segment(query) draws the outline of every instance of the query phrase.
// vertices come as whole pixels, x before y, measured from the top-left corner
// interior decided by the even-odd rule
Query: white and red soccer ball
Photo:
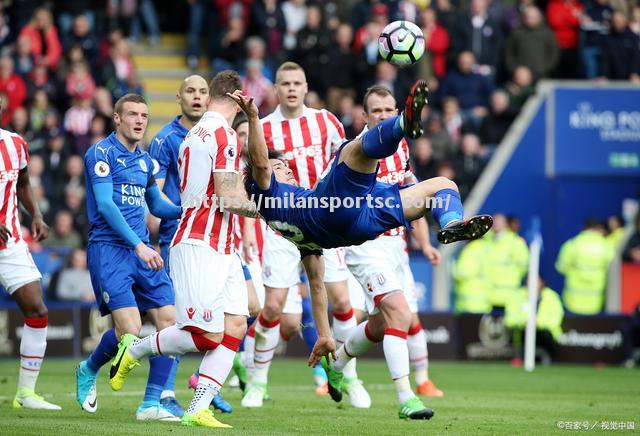
[[[415,24],[408,21],[401,20],[392,22],[385,27],[379,36],[378,43],[379,52],[383,59],[399,67],[410,65],[418,61],[425,51],[425,41],[424,36],[420,28]]]

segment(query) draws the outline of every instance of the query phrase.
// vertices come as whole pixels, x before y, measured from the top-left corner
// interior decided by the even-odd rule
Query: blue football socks
[[[118,341],[115,333],[115,329],[111,328],[103,334],[99,344],[96,348],[86,360],[86,368],[94,374],[98,372],[100,368],[110,361],[117,354],[118,348]]]
[[[463,208],[460,196],[458,192],[452,189],[442,189],[435,193],[436,202],[432,202],[432,209],[431,211],[434,218],[439,224],[441,228],[445,228],[450,223],[454,221],[458,221],[463,219]]]
[[[368,157],[372,159],[381,159],[393,155],[396,151],[398,147],[398,143],[402,140],[405,134],[402,128],[400,115],[381,121],[381,122],[366,132],[361,139],[363,152]]]

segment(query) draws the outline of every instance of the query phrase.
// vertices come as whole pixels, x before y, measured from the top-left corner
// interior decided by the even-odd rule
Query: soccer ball
[[[424,36],[420,28],[412,22],[402,20],[392,22],[385,27],[379,37],[378,42],[379,52],[383,59],[397,66],[404,66],[412,64],[418,61],[423,54],[425,49],[425,43]]]

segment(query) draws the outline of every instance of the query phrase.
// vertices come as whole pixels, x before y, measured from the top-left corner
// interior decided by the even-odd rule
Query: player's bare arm
[[[248,199],[242,187],[242,182],[241,177],[238,173],[232,172],[216,172],[214,175],[215,194],[224,209],[235,214],[247,217],[255,218],[259,216],[257,210],[256,204]]]
[[[260,189],[267,190],[270,185],[272,170],[269,160],[268,153],[268,149],[258,115],[259,113],[252,97],[245,96],[239,89],[232,94],[228,94],[247,115],[249,122],[249,137],[248,142],[249,146],[249,154],[252,167],[252,177]]]
[[[43,217],[36,202],[30,182],[28,170],[28,167],[23,168],[25,169],[20,170],[17,183],[17,197],[23,204],[32,218],[31,230],[33,238],[37,241],[40,241],[44,239],[48,236],[49,229],[48,225],[44,222]]]
[[[303,257],[302,260],[309,282],[310,293],[312,304],[313,317],[315,322],[318,333],[318,339],[310,356],[308,362],[309,366],[314,366],[321,361],[322,356],[327,356],[334,355],[336,348],[335,343],[332,337],[328,317],[328,304],[327,295],[324,283],[324,260],[321,255],[315,254],[310,254]]]
[[[251,263],[254,254],[258,252],[258,246],[255,229],[255,219],[246,217],[244,221],[242,231],[242,235],[243,257],[246,263]]]

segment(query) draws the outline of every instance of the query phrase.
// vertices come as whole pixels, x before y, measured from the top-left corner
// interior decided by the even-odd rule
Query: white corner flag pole
[[[542,238],[540,232],[536,229],[533,240],[530,245],[530,255],[528,277],[528,293],[529,309],[525,332],[524,367],[526,371],[530,372],[534,370],[535,366],[536,323],[537,313],[537,298],[539,283],[538,277],[539,273],[539,261],[542,244]]]

